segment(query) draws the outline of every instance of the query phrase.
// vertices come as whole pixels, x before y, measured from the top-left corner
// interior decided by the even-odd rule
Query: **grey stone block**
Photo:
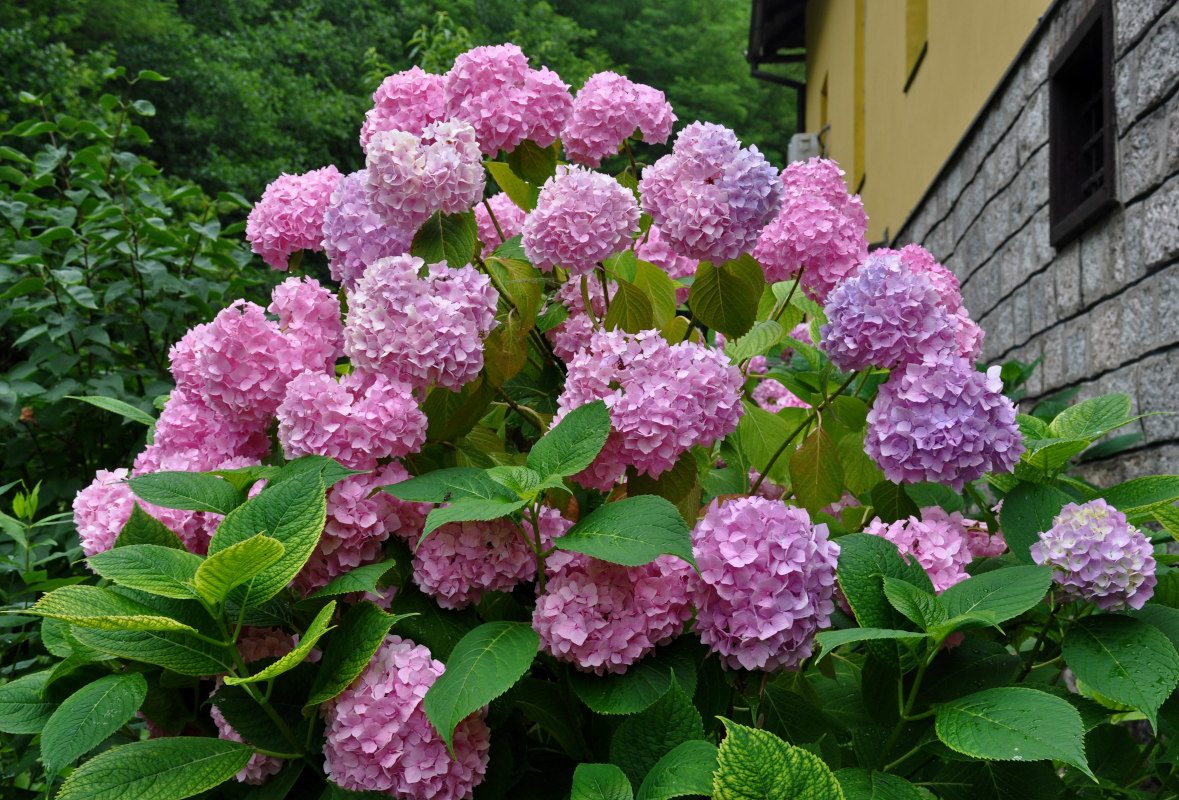
[[[1144,31],[1169,0],[1119,0],[1114,5],[1114,23],[1115,55],[1119,58]]]
[[[1162,179],[1167,153],[1166,143],[1167,129],[1167,107],[1162,107],[1134,124],[1119,144],[1118,164],[1121,176],[1121,197],[1124,202],[1130,202],[1158,184]]]
[[[1169,175],[1179,170],[1179,95],[1168,104],[1167,119],[1166,154],[1164,173]]]
[[[1079,246],[1075,240],[1065,247],[1052,267],[1055,280],[1056,312],[1058,319],[1072,315],[1081,308]]]
[[[981,218],[975,218],[966,231],[964,235],[955,247],[955,255],[960,258],[963,269],[969,274],[986,260],[987,253],[983,241],[983,224]]]
[[[1150,279],[1151,285],[1156,294],[1157,306],[1157,317],[1155,321],[1158,329],[1158,346],[1165,346],[1179,343],[1179,265],[1169,267]],[[1177,410],[1179,410],[1179,395],[1176,399]]]
[[[1089,320],[1082,318],[1077,318],[1065,324],[1063,343],[1065,362],[1065,378],[1070,383],[1076,383],[1088,377],[1092,368],[1092,359],[1089,340]]]
[[[1171,412],[1179,410],[1179,405],[1176,401],[1179,396],[1179,349],[1145,359],[1138,364],[1140,413]],[[1179,439],[1179,415],[1166,414],[1146,418],[1142,421],[1145,435],[1148,441],[1154,442]]]
[[[1043,380],[1042,393],[1049,394],[1065,385],[1064,325],[1058,325],[1048,331],[1042,339],[1044,360],[1041,365]]]
[[[1092,345],[1093,369],[1098,370],[1110,369],[1120,364],[1121,354],[1120,340],[1121,330],[1121,304],[1115,299],[1100,304],[1090,311],[1087,316],[1090,328],[1089,339]]]
[[[1026,391],[1029,396],[1039,396],[1043,391],[1043,361],[1035,368],[1025,384]],[[1043,355],[1042,342],[1038,337],[1023,348],[1024,356],[1020,360],[1027,364],[1031,364]]]
[[[1017,343],[1025,343],[1030,337],[1032,332],[1031,313],[1031,286],[1025,284],[1007,301],[1013,306],[1013,341]]]
[[[1135,51],[1141,51],[1137,84],[1136,113],[1163,97],[1179,80],[1179,7],[1174,7],[1153,28]]]
[[[1124,284],[1140,276],[1142,271],[1126,263],[1123,250],[1123,230],[1124,222],[1120,214],[1112,213],[1097,222],[1079,238],[1082,279],[1082,303],[1088,305],[1104,297],[1116,294]]]
[[[972,280],[976,282],[980,290],[980,306],[976,314],[989,312],[998,305],[1000,299],[1006,292],[1007,287],[1003,285],[1002,265],[1001,259],[996,257],[989,260],[972,276]],[[972,308],[972,313],[976,313]]]
[[[1048,139],[1048,125],[1047,121],[1048,107],[1048,85],[1041,85],[1028,100],[1026,106],[1021,113],[1015,129],[1016,139],[1016,156],[1018,165],[1023,166],[1032,155]]]
[[[1050,219],[1049,208],[1045,205],[1034,216],[1030,224],[1032,232],[1032,248],[1029,252],[1033,256],[1035,265],[1042,266],[1056,259],[1058,255],[1056,251],[1052,246],[1050,240]]]
[[[1158,342],[1158,323],[1155,312],[1157,282],[1147,279],[1122,293],[1122,295],[1111,300],[1121,305],[1120,348],[1122,352],[1122,361],[1135,359],[1155,348]]]
[[[947,221],[943,221],[934,227],[925,237],[924,245],[938,261],[944,264],[953,252],[953,241],[950,237],[950,227]],[[966,273],[954,272],[961,280]]]
[[[1142,201],[1144,207],[1143,238],[1140,244],[1142,261],[1147,270],[1164,261],[1179,255],[1179,176],[1175,176]]]
[[[1136,115],[1137,104],[1136,100],[1138,80],[1138,67],[1141,44],[1115,63],[1114,68],[1114,83],[1115,87],[1114,96],[1116,126],[1119,136],[1126,131]]]
[[[1055,295],[1055,284],[1050,272],[1046,271],[1038,274],[1033,277],[1029,285],[1031,294],[1030,311],[1030,332],[1037,335],[1055,321],[1054,315],[1056,302]]]

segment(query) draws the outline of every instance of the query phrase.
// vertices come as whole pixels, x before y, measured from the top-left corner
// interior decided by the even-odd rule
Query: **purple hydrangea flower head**
[[[668,140],[676,117],[663,92],[646,85],[634,83],[622,75],[607,71],[595,74],[588,79],[573,100],[572,111],[561,135],[564,148],[570,160],[591,167],[599,167],[602,158],[615,154],[624,140],[633,136],[637,128],[646,142],[662,144]]]
[[[404,131],[382,131],[373,135],[366,148],[365,196],[369,206],[385,223],[403,231],[416,231],[436,210],[448,215],[467,211],[482,199],[485,183],[484,171],[474,129],[464,121],[452,120],[428,125],[420,136]]]
[[[483,366],[483,340],[494,326],[498,296],[487,277],[468,265],[456,270],[443,263],[429,264],[427,277],[418,277],[424,263],[420,258],[404,255],[379,260],[370,267],[351,294],[345,328],[345,351],[357,368],[370,373],[378,372],[420,390],[434,383],[456,391],[476,376]]]
[[[765,227],[752,254],[761,264],[768,282],[793,280],[803,270],[801,285],[808,296],[820,303],[825,302],[832,289],[859,266],[868,255],[866,238],[867,218],[858,195],[849,195],[842,178],[843,172],[832,160],[813,158],[806,162],[793,162],[782,171],[783,202],[781,210],[771,223]]]
[[[474,207],[474,211],[484,258],[488,256],[506,240],[522,233],[526,212],[514,203],[506,193],[500,192],[488,199],[487,204],[491,206],[491,214],[482,202]],[[495,226],[498,221],[499,229]],[[502,230],[503,238],[499,235]],[[493,222],[492,212],[495,218]]]
[[[686,257],[720,263],[737,257],[753,247],[761,231],[780,209],[783,194],[777,171],[754,146],[743,148],[732,130],[711,123],[695,122],[681,131],[670,153],[645,170],[640,185],[643,211],[649,214],[672,250]]]
[[[891,368],[922,360],[931,361],[956,351],[955,323],[943,303],[941,296],[928,277],[907,269],[896,253],[881,254],[873,253],[856,274],[840,283],[828,296],[825,311],[829,323],[820,327],[821,346],[835,366],[845,372],[874,367]]]
[[[636,257],[660,267],[673,279],[693,277],[698,269],[699,261],[679,255],[670,248],[666,240],[657,227],[651,226],[635,248]],[[676,303],[687,303],[690,287],[680,286],[676,288]]]
[[[324,215],[323,236],[324,251],[328,258],[332,277],[350,290],[363,274],[368,265],[381,258],[408,253],[414,232],[385,222],[369,205],[366,198],[367,170],[360,170],[342,178],[333,192]]]
[[[813,525],[806,510],[761,497],[742,497],[720,504],[714,500],[692,532],[693,551],[701,572],[693,581],[693,597],[697,610],[695,630],[728,668],[770,671],[794,667],[811,653],[814,634],[831,623],[839,545],[829,540],[826,524]]]
[[[274,270],[287,270],[290,255],[302,249],[321,250],[323,239],[322,232],[324,213],[340,175],[335,166],[329,166],[299,175],[284,174],[268,185],[259,201],[250,212],[247,219],[246,237],[255,252]]]
[[[775,414],[785,408],[810,408],[809,404],[794,395],[780,382],[772,378],[766,378],[761,380],[753,391],[752,398],[761,408]]]
[[[360,133],[360,145],[364,149],[375,133],[390,130],[399,130],[419,135],[431,124],[445,119],[445,81],[443,76],[427,73],[416,65],[409,69],[386,77],[373,94],[374,107],[367,112]]]
[[[598,674],[622,673],[658,645],[669,642],[682,631],[692,612],[689,587],[690,565],[676,557],[664,555],[645,565],[634,567],[616,565],[570,551],[556,551],[546,559],[546,591],[538,597],[531,624],[541,639],[541,649],[558,659],[572,664],[581,670]]]
[[[534,210],[527,215],[522,230],[525,253],[533,265],[546,272],[559,265],[567,267],[573,275],[587,274],[597,263],[623,249],[630,241],[630,236],[638,231],[640,212],[633,194],[610,176],[577,167],[559,167],[557,173],[544,184]]]
[[[300,369],[331,371],[342,352],[343,334],[340,305],[337,296],[312,277],[292,278],[274,288],[271,303],[267,310],[278,317],[278,325],[293,350],[292,357],[294,364],[291,369],[292,374],[297,374]]]
[[[1152,596],[1157,583],[1156,562],[1150,542],[1142,532],[1129,524],[1124,514],[1100,498],[1083,504],[1070,503],[1064,507],[1049,530],[1039,533],[1039,540],[1029,549],[1036,564],[1053,566],[1053,578],[1065,599],[1094,602],[1103,610],[1141,609]]]
[[[569,362],[579,350],[588,345],[595,330],[595,326],[585,306],[585,298],[582,293],[580,278],[575,277],[562,284],[555,294],[555,300],[561,302],[569,312],[569,316],[558,325],[546,332],[546,336],[553,347],[554,353],[565,362]],[[600,281],[590,280],[586,284],[587,293],[594,319],[602,320],[606,312],[604,292]]]
[[[389,635],[359,677],[337,697],[324,704],[326,725],[325,768],[328,778],[341,787],[353,791],[376,791],[407,800],[457,800],[470,797],[474,787],[482,781],[488,762],[491,732],[484,721],[485,711],[476,712],[459,723],[452,738],[456,758],[451,758],[444,742],[427,717],[421,703],[428,689],[445,670],[443,663],[432,658],[428,649],[395,635]]]
[[[962,301],[959,282],[956,276],[937,261],[929,252],[919,245],[910,244],[898,251],[884,249],[874,251],[874,255],[896,255],[905,269],[928,278],[941,298],[943,306],[950,314],[958,355],[972,362],[980,359],[984,332],[971,318]]]
[[[959,520],[952,519],[939,508],[941,514],[931,513],[931,508],[921,509],[921,518],[912,515],[907,519],[885,524],[878,516],[865,528],[864,533],[880,536],[893,543],[904,558],[914,557],[929,576],[935,592],[939,593],[969,577],[964,567],[972,560],[973,556],[963,535],[966,530]]]
[[[603,399],[611,415],[611,432],[603,449],[591,466],[573,478],[582,485],[608,491],[629,465],[639,472],[655,478],[671,468],[679,457],[697,443],[706,447],[734,430],[742,412],[740,394],[744,378],[723,354],[705,345],[685,341],[672,346],[654,330],[631,335],[620,331],[594,333],[587,347],[579,351],[569,363],[565,390],[559,398],[555,425],[570,411],[593,400]]]
[[[934,363],[913,363],[894,371],[882,387],[868,416],[864,450],[873,458],[889,480],[898,483],[937,482],[961,491],[964,484],[992,471],[1011,472],[1025,449],[1015,420],[1016,412],[1011,400],[1003,395],[998,366],[980,374],[964,359],[949,359]]]

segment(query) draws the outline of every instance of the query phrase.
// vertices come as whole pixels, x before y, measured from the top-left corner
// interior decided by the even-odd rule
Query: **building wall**
[[[1052,56],[1066,41],[1094,0],[1058,0],[1016,67],[999,88],[897,236],[896,243],[920,242],[959,277],[966,306],[985,331],[984,360],[990,363],[1044,358],[1030,384],[1026,404],[1073,386],[1081,387],[1081,398],[1114,391],[1130,394],[1138,413],[1179,409],[1179,4],[1174,0],[1114,0],[1114,75],[1119,205],[1058,251],[1049,243],[1048,114],[1048,69]],[[1152,416],[1124,430],[1146,434],[1130,455],[1089,466],[1091,479],[1103,484],[1150,472],[1179,473],[1179,416]]]

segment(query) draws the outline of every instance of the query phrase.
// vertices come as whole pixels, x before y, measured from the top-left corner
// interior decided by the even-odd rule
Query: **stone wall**
[[[1114,87],[1117,129],[1118,206],[1058,251],[1049,244],[1048,69],[1054,52],[1062,46],[1092,5],[1092,0],[1060,0],[1053,4],[1018,59],[895,239],[895,246],[919,241],[960,278],[965,304],[986,332],[984,359],[989,363],[1044,358],[1030,383],[1024,405],[1073,386],[1081,386],[1080,398],[1111,392],[1129,393],[1139,413],[1179,409],[1179,4],[1174,0],[1114,0]],[[1088,467],[1091,479],[1104,485],[1148,472],[1179,473],[1179,416],[1154,416],[1124,430],[1145,433],[1132,452]]]

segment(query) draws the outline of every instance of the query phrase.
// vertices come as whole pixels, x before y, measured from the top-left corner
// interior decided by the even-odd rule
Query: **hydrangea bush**
[[[238,300],[178,340],[169,354],[176,385],[140,458],[99,472],[73,505],[88,578],[49,591],[30,609],[48,654],[0,689],[0,727],[42,764],[36,788],[64,800],[129,797],[674,798],[1132,797],[1170,785],[1177,761],[1179,584],[1162,545],[1179,527],[1179,476],[1152,476],[1101,489],[1069,473],[1079,458],[1117,450],[1101,437],[1134,421],[1126,395],[1043,403],[1021,415],[1011,398],[1025,367],[976,368],[982,333],[963,307],[956,279],[920,247],[867,253],[864,210],[833,162],[818,159],[779,170],[721,126],[693,122],[673,135],[674,113],[658,90],[603,72],[576,93],[512,45],[472,49],[444,76],[411,69],[383,82],[359,133],[367,169],[342,177],[333,167],[277,178],[252,211],[246,237],[273,269],[296,269],[303,249],[325,249],[338,288],[295,273],[275,289],[269,307]],[[612,175],[596,168],[637,140],[671,143],[670,154]]]

